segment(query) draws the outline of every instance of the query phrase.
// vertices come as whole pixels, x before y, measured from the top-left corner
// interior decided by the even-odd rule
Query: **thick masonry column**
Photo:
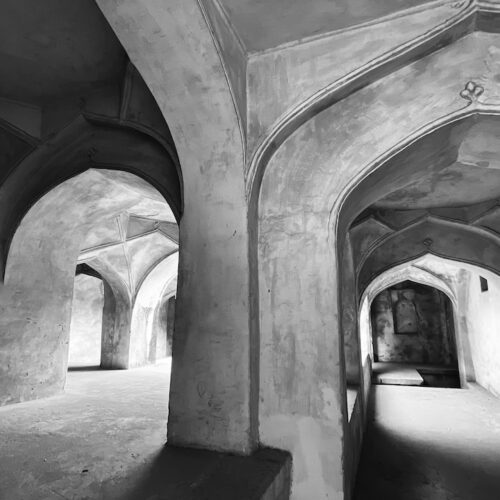
[[[249,453],[255,442],[255,426],[250,417],[250,345],[248,303],[249,287],[247,213],[244,185],[244,144],[229,86],[213,38],[196,0],[97,0],[98,4],[156,99],[167,121],[176,145],[182,170],[184,211],[180,223],[179,271],[169,411],[168,439],[171,444]]]

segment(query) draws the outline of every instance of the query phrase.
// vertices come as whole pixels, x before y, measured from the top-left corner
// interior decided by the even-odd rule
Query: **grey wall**
[[[172,343],[174,326],[175,312],[175,297],[165,295],[163,298],[156,312],[154,327],[156,331],[156,360],[171,356],[172,354]]]
[[[372,326],[375,361],[409,363],[417,363],[446,365],[457,364],[456,351],[452,329],[453,319],[449,317],[451,313],[451,305],[445,306],[450,301],[441,291],[422,285],[405,283],[403,288],[391,288],[380,293],[374,300],[372,304]],[[416,329],[410,328],[405,332],[401,333],[397,331],[398,317],[407,325],[412,322]]]
[[[69,348],[69,358],[68,367],[81,366],[96,366],[100,364],[101,358],[101,344],[103,321],[104,293],[104,286],[102,280],[83,274],[79,274],[75,279],[71,316]]]
[[[361,385],[361,367],[359,345],[359,341],[357,333],[357,320],[356,277],[351,246],[349,237],[346,238],[342,260],[341,285],[343,291],[342,298],[342,306],[341,325],[344,341],[344,353],[347,385],[356,386]]]
[[[469,341],[476,382],[500,398],[500,364],[499,360],[500,344],[500,311],[499,307],[500,301],[500,276],[482,270],[480,274],[469,272],[465,284],[466,292],[462,295],[463,301],[464,321],[466,322],[469,333]],[[482,292],[480,287],[479,278],[481,274],[488,279],[488,291]]]

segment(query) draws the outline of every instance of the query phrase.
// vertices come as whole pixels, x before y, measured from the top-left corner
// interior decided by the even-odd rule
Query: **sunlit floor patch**
[[[387,386],[382,385],[373,387],[368,425],[357,478],[355,500],[371,500],[376,499],[395,500],[498,500],[500,488],[500,400],[478,386],[465,390],[419,387]]]

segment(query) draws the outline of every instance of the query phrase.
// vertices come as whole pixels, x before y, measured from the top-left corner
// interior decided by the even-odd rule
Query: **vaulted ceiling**
[[[93,0],[1,0],[0,5],[0,65],[2,69],[0,81],[0,97],[41,105],[56,97],[87,91],[96,86],[119,81],[125,68],[126,56],[124,51],[104,17]]]
[[[428,134],[391,158],[386,165],[388,176],[367,178],[360,196],[377,194],[370,198],[377,200],[360,214],[351,226],[350,237],[360,291],[381,272],[394,265],[428,253],[461,261],[470,262],[497,272],[500,268],[500,261],[497,257],[500,238],[500,151],[499,146],[500,122],[496,116],[483,115],[470,117],[450,124]]]
[[[409,181],[406,185],[403,177],[392,193],[376,202],[374,207],[389,209],[426,209],[440,207],[458,207],[480,203],[490,200],[500,199],[500,123],[496,117],[482,117],[469,128],[457,127],[449,133],[448,141],[442,142],[442,135],[436,135],[436,141],[427,141],[420,150],[416,149],[414,154],[404,157],[405,166],[418,174],[405,177]]]
[[[390,15],[407,8],[418,6],[428,2],[423,0],[272,0],[220,0],[223,7],[231,23],[249,52],[262,50],[297,40],[333,31],[344,29]]]

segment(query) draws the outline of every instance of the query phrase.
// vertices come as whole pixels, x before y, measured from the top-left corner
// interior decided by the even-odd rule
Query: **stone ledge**
[[[288,500],[290,496],[291,470],[292,459],[289,453],[275,449],[263,448],[258,450],[250,456],[239,456],[210,451],[175,447],[166,445],[162,450],[144,481],[125,500]]]

